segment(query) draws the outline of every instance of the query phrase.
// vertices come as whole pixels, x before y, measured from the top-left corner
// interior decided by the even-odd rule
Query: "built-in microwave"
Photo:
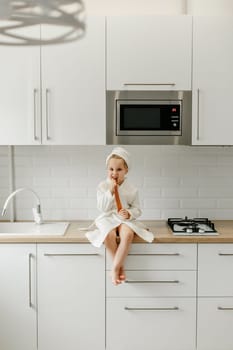
[[[107,143],[110,144],[191,144],[191,92],[165,91],[120,91],[116,92],[112,91],[107,91],[107,108],[106,112],[107,118],[106,122],[107,128]]]

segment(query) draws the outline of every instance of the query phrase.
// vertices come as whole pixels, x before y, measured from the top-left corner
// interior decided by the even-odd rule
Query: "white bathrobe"
[[[108,179],[99,184],[97,191],[97,205],[98,209],[103,213],[97,217],[95,221],[96,229],[92,231],[88,231],[86,235],[90,242],[96,247],[100,247],[104,241],[109,232],[123,223],[129,227],[139,236],[146,241],[151,242],[153,241],[154,237],[153,233],[147,230],[145,226],[140,222],[135,220],[141,215],[138,194],[138,190],[133,186],[125,179],[123,183],[119,186],[118,190],[120,198],[123,208],[127,210],[130,214],[130,219],[123,219],[119,214],[118,216],[115,200],[115,196],[111,194],[110,187],[110,180]]]

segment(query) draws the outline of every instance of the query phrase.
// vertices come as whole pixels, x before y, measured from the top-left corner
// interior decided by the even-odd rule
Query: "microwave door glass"
[[[161,126],[161,117],[160,108],[155,108],[155,106],[140,106],[122,105],[120,115],[120,129],[123,130],[160,130]]]

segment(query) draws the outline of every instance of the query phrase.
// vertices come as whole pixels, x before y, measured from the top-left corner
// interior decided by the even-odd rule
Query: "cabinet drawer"
[[[187,270],[196,270],[196,244],[132,244],[130,251],[127,257],[125,265],[125,269],[132,270],[180,270],[178,269]],[[112,262],[111,257],[107,256],[107,270],[111,269]]]
[[[233,296],[233,280],[232,276],[233,266],[233,244],[198,244],[198,292],[199,296]]]
[[[168,350],[195,350],[195,337],[196,309],[195,298],[184,299],[178,298],[144,298],[138,299],[126,298],[122,299],[116,298],[109,298],[107,301],[107,350],[153,350],[157,349]]]
[[[125,283],[123,283],[116,288],[112,283],[109,277],[109,272],[107,272],[107,297],[153,297],[157,296],[161,297],[174,296],[196,296],[196,271],[127,271],[126,275],[127,279]]]
[[[197,346],[198,350],[231,350],[233,347],[233,334],[232,330],[233,318],[233,298],[199,298],[198,303],[198,311]]]

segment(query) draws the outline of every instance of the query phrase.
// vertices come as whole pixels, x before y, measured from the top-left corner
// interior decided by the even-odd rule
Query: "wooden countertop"
[[[157,220],[153,221],[142,221],[155,235],[153,243],[233,243],[233,220],[218,220],[214,221],[216,230],[219,232],[219,236],[174,236],[171,230],[167,225],[165,220]],[[27,235],[23,236],[21,235],[17,237],[16,235],[2,236],[2,238],[0,234],[0,243],[89,243],[85,235],[85,231],[80,231],[80,227],[88,227],[91,223],[91,221],[71,221],[66,231],[65,235],[61,236],[52,235],[50,236],[43,236]],[[146,243],[142,239],[135,235],[134,243]]]

